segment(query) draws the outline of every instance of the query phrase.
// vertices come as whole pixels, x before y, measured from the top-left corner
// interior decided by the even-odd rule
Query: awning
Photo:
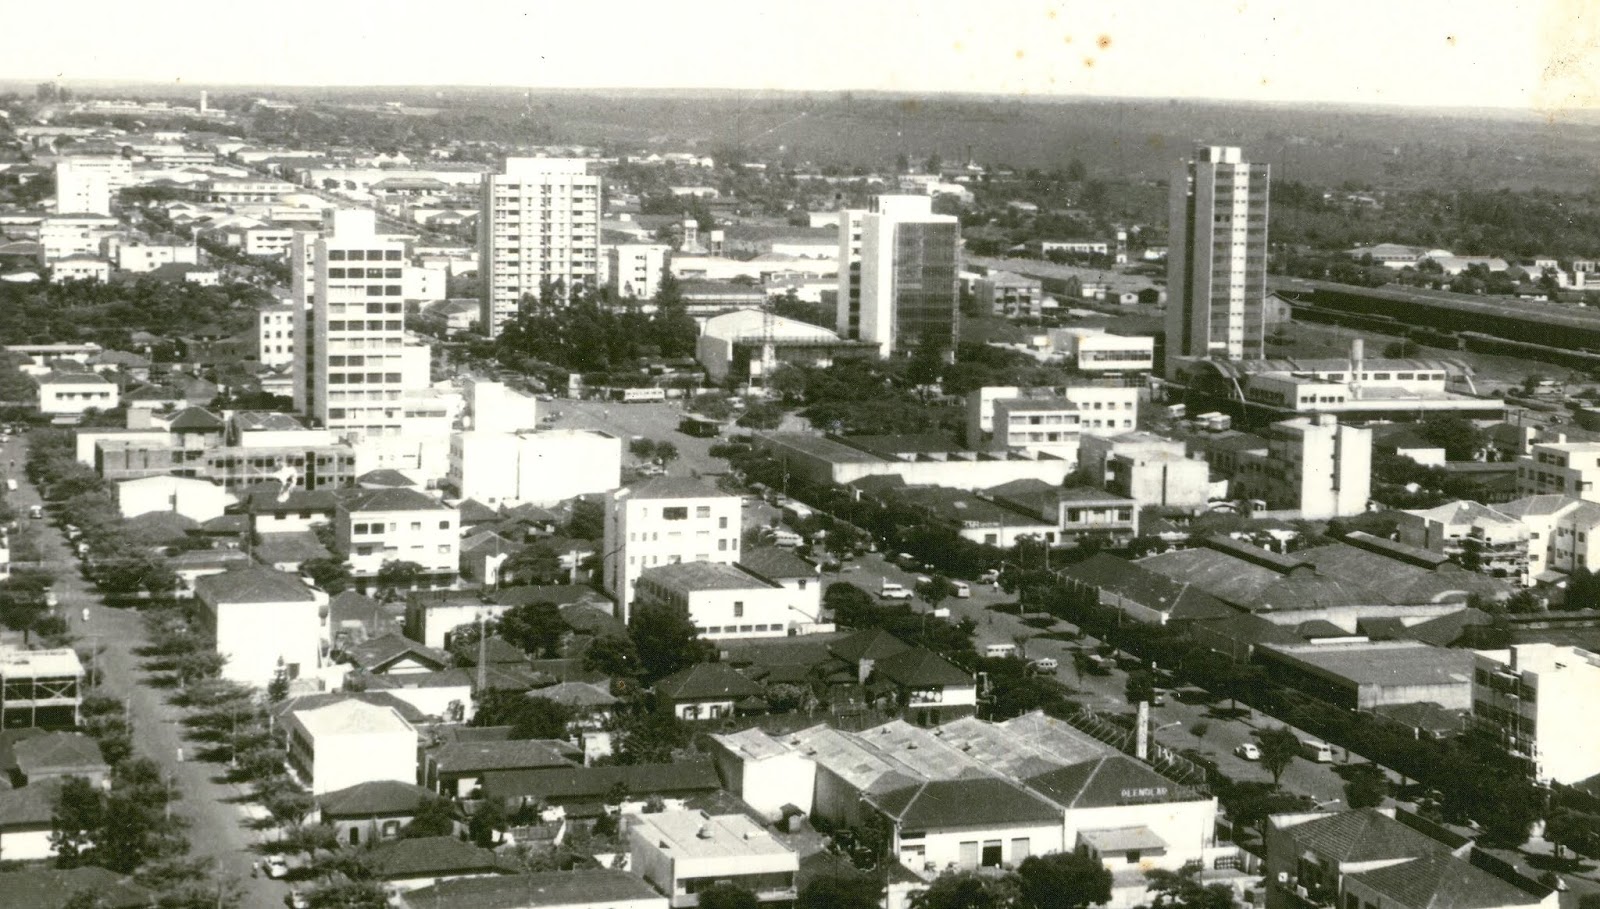
[[[1155,853],[1165,851],[1167,846],[1166,842],[1146,826],[1131,827],[1078,832],[1080,843],[1088,845],[1097,854],[1113,854],[1134,851]]]

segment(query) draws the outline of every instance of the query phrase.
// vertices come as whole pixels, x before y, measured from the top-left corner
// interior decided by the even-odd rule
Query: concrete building
[[[661,278],[667,266],[671,250],[668,245],[656,243],[621,243],[609,245],[606,250],[607,270],[607,283],[617,298],[652,302],[657,294]]]
[[[1240,452],[1238,458],[1240,472],[1234,476],[1230,494],[1237,498],[1264,499],[1268,509],[1298,511],[1303,519],[1321,519],[1354,515],[1365,512],[1371,493],[1371,429],[1340,424],[1335,416],[1326,414],[1271,424],[1263,433],[1269,446],[1266,453]]]
[[[153,512],[172,513],[200,524],[220,516],[235,499],[221,484],[205,480],[165,475],[157,475],[148,477],[117,482],[115,489],[118,511],[126,518]]]
[[[27,650],[0,646],[0,719],[6,728],[47,726],[59,728],[77,726],[80,718],[85,671],[77,652],[69,648]]]
[[[538,402],[534,397],[507,386],[503,383],[470,378],[463,380],[465,415],[473,430],[491,432],[515,432],[534,429],[539,426]]]
[[[284,721],[289,764],[316,796],[365,783],[391,781],[414,783],[417,776],[418,735],[415,729],[393,708],[350,699],[311,709],[291,710]]]
[[[56,213],[79,213],[109,215],[112,193],[113,167],[126,170],[124,186],[132,183],[131,162],[118,158],[64,158],[57,162],[55,170],[56,188]],[[112,161],[120,161],[121,165],[113,165]]]
[[[1012,450],[982,451],[960,448],[941,436],[917,437],[842,436],[793,432],[764,433],[757,437],[757,445],[785,465],[789,471],[814,483],[845,485],[870,477],[898,477],[908,486],[942,486],[957,489],[982,489],[1022,479],[1032,479],[1059,486],[1074,469],[1075,462],[1044,451]]]
[[[577,496],[608,492],[621,485],[622,446],[619,438],[594,430],[542,430],[523,432],[468,431],[451,435],[447,481],[460,498],[471,498],[490,506],[529,504],[549,506]]]
[[[117,269],[132,273],[147,273],[168,264],[199,265],[199,251],[197,245],[172,245],[120,244],[115,249]]]
[[[1269,165],[1247,163],[1238,147],[1198,147],[1193,158],[1179,163],[1171,174],[1168,261],[1167,355],[1169,377],[1174,375],[1173,361],[1184,358],[1216,358],[1237,360],[1264,355],[1267,238]]]
[[[214,638],[216,651],[226,658],[221,677],[244,684],[263,688],[281,673],[291,679],[313,672],[321,663],[323,632],[319,611],[327,602],[326,594],[306,585],[297,576],[264,568],[247,568],[201,577],[195,581],[195,595],[201,607],[201,618]]]
[[[1530,578],[1530,528],[1521,518],[1511,513],[1470,501],[1456,501],[1433,508],[1396,512],[1399,542],[1442,553],[1461,563],[1475,563],[1481,571],[1496,577],[1511,578],[1526,586]],[[1552,530],[1541,533],[1541,538],[1547,538],[1548,547],[1554,547],[1556,534]],[[1545,569],[1545,553],[1540,553],[1539,573]],[[1563,503],[1577,503],[1564,497],[1552,497]],[[1600,506],[1593,506],[1596,519],[1600,519]],[[1520,500],[1532,509],[1530,499]],[[1571,549],[1567,547],[1569,562]]]
[[[753,309],[742,309],[706,319],[696,346],[696,356],[712,381],[720,383],[730,379],[757,388],[764,388],[772,372],[782,365],[827,367],[839,356],[875,354],[875,348],[862,342],[845,340],[827,329]]]
[[[1595,692],[1600,689],[1600,655],[1574,647],[1540,643],[1513,645],[1507,649],[1478,651],[1474,654],[1472,709],[1474,719],[1495,732],[1509,753],[1528,761],[1531,776],[1541,783],[1574,784],[1600,774],[1600,725],[1579,721],[1593,708]]]
[[[292,258],[293,282],[292,300],[305,301],[309,309],[295,309],[297,324],[295,348],[301,361],[296,373],[295,407],[345,441],[358,445],[369,440],[416,439],[406,420],[416,394],[429,387],[429,349],[406,334],[402,278],[405,265],[405,243],[376,234],[375,212],[368,210],[339,210],[332,212],[332,230],[325,236],[298,233]]]
[[[1150,336],[1127,336],[1112,334],[1102,329],[1070,327],[1050,329],[1048,333],[1053,351],[1073,364],[1078,370],[1086,372],[1114,372],[1147,373],[1154,369],[1154,338]]]
[[[50,279],[52,283],[65,283],[71,281],[93,281],[105,284],[111,280],[112,264],[106,259],[97,255],[81,254],[74,254],[55,260],[51,265]]]
[[[994,271],[978,278],[973,284],[973,292],[979,311],[1005,317],[1038,317],[1042,311],[1043,293],[1041,281],[1005,272]]]
[[[1013,386],[987,386],[971,391],[967,397],[967,443],[969,447],[987,449],[1029,446],[1012,443],[1008,446],[997,444],[1002,437],[1015,438],[1017,443],[1041,441],[1070,447],[1076,453],[1077,439],[1032,440],[1031,436],[1058,426],[1063,433],[1070,427],[1074,435],[1085,434],[1112,436],[1132,431],[1137,427],[1141,391],[1139,387],[1111,378],[1102,378],[1057,388],[1021,388]],[[996,424],[996,412],[1002,401],[1007,402],[1009,420]]]
[[[33,377],[38,387],[38,405],[40,413],[49,416],[80,416],[90,409],[107,410],[117,407],[119,399],[118,386],[96,373],[73,373],[51,372]]]
[[[740,497],[718,491],[698,481],[663,477],[614,492],[607,503],[604,536],[602,587],[617,600],[617,617],[626,622],[636,592],[635,584],[647,568],[684,562],[712,562],[731,565],[740,559],[742,506]]]
[[[264,367],[277,368],[295,366],[299,361],[296,355],[296,308],[287,302],[263,307],[258,313],[256,358]]]
[[[836,330],[840,337],[852,340],[861,340],[861,256],[865,210],[847,209],[839,211],[837,220],[839,243],[837,266],[838,287],[837,291]]]
[[[589,174],[585,159],[526,158],[507,158],[503,173],[486,175],[482,183],[479,226],[480,261],[485,293],[482,324],[492,338],[517,312],[525,294],[538,298],[546,284],[556,287],[562,299],[579,287],[597,288],[600,277],[600,241],[601,177]]]
[[[1519,521],[1527,537],[1525,583],[1556,582],[1580,568],[1592,571],[1600,564],[1600,504],[1568,495],[1534,495],[1497,505],[1498,511]]]
[[[859,339],[877,344],[880,356],[908,352],[926,339],[951,352],[959,339],[957,274],[959,266],[960,226],[955,216],[932,214],[932,196],[877,196],[861,221]],[[841,271],[846,257],[841,250]]]
[[[387,561],[407,561],[419,564],[432,581],[448,583],[456,577],[459,563],[459,510],[411,488],[352,490],[340,496],[333,523],[338,547],[349,555],[347,561],[354,576],[359,579],[374,579]]]
[[[1136,431],[1108,437],[1085,435],[1080,445],[1080,468],[1105,485],[1107,490],[1134,500],[1142,507],[1151,506],[1197,511],[1205,507],[1210,497],[1209,467],[1205,461],[1187,457],[1184,443],[1145,432]]]
[[[816,624],[820,608],[820,581],[813,568],[809,578],[798,578],[791,587],[740,564],[689,561],[646,568],[638,577],[635,588],[636,602],[677,606],[685,609],[702,637],[709,640],[788,636],[800,625]]]
[[[1448,710],[1467,711],[1472,705],[1473,655],[1463,650],[1431,646],[1420,641],[1398,640],[1290,645],[1268,644],[1257,648],[1255,658],[1274,678],[1330,703],[1350,709],[1370,711],[1380,707],[1425,702],[1437,704]]]
[[[1600,442],[1543,442],[1532,444],[1529,453],[1517,459],[1517,492],[1519,496],[1557,495],[1578,497],[1593,502],[1600,502],[1600,453]]]
[[[628,830],[629,851],[632,869],[661,891],[673,908],[698,906],[701,891],[725,881],[755,894],[758,902],[789,906],[797,896],[798,855],[745,815],[711,815],[706,812],[685,810],[630,816]]]

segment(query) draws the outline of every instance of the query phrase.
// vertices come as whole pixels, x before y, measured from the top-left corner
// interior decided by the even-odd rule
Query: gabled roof
[[[363,857],[363,864],[379,879],[391,880],[506,871],[496,853],[451,836],[402,839],[377,845]]]
[[[1170,578],[1139,565],[1105,553],[1098,553],[1063,570],[1060,574],[1098,590],[1110,591],[1145,608],[1165,613],[1171,618],[1193,620],[1228,617],[1237,611],[1205,591],[1191,584]]]
[[[598,685],[581,682],[563,682],[556,685],[529,691],[525,696],[581,708],[608,707],[618,703],[618,699],[607,690]]]
[[[1188,787],[1180,786],[1141,762],[1123,754],[1112,754],[1035,775],[1025,780],[1026,785],[1066,808],[1094,808],[1154,803],[1189,801],[1205,798]]]
[[[423,722],[428,718],[417,708],[408,702],[385,692],[362,692],[343,691],[301,695],[272,706],[271,710],[279,718],[285,717],[294,712],[315,710],[328,705],[350,702],[358,702],[376,706],[392,708],[402,718],[411,723]]]
[[[339,492],[338,497],[341,508],[351,513],[382,511],[436,511],[451,510],[441,502],[413,488],[383,488],[346,490]]]
[[[392,469],[376,469],[365,473],[357,477],[355,482],[359,486],[366,488],[414,488],[417,484],[400,472]]]
[[[264,564],[296,564],[319,558],[327,558],[332,555],[312,531],[261,533],[259,542],[254,547],[255,557]]]
[[[524,549],[526,545],[511,541],[493,531],[487,531],[462,539],[459,552],[463,556],[484,557],[513,554]]]
[[[500,517],[499,513],[475,499],[469,498],[461,501],[458,505],[461,525],[468,525],[498,521]]]
[[[677,702],[700,700],[736,700],[747,697],[761,697],[763,689],[724,663],[698,663],[659,680],[655,685],[655,691]]]
[[[1440,851],[1427,854],[1413,860],[1348,875],[1408,909],[1502,909],[1506,907],[1539,905],[1542,899],[1447,852]]]
[[[663,899],[642,877],[624,871],[608,869],[585,869],[529,874],[450,879],[406,893],[405,905],[419,907],[448,906],[457,909],[538,909],[545,906],[610,905],[649,904]]]
[[[290,717],[315,738],[333,736],[387,734],[399,732],[414,732],[413,728],[395,709],[355,700],[349,700],[308,709],[296,708]]]
[[[323,794],[316,799],[324,822],[336,817],[362,817],[407,815],[415,813],[421,806],[439,796],[425,787],[400,781],[384,780],[367,782]]]
[[[95,768],[105,769],[107,765],[99,743],[91,737],[80,733],[56,732],[32,737],[16,742],[12,747],[16,766],[26,778],[52,770]]]
[[[310,588],[295,575],[264,568],[241,568],[199,578],[195,582],[197,596],[214,603],[256,603],[311,602],[316,599]]]
[[[540,740],[503,740],[495,741],[454,742],[442,745],[430,752],[430,758],[439,773],[465,773],[472,774],[488,771],[563,768],[573,766],[573,762],[553,743]]]
[[[833,643],[828,648],[834,655],[851,663],[858,663],[863,660],[880,660],[897,655],[911,649],[910,645],[881,628],[870,628],[858,631],[843,639]]]
[[[411,640],[398,633],[391,632],[349,647],[344,651],[356,667],[371,672],[381,672],[403,659],[409,658],[432,669],[443,669],[450,665],[451,659],[448,653]]]
[[[140,885],[109,870],[94,865],[70,869],[39,868],[0,873],[0,909],[63,909],[82,893],[92,893],[95,898],[93,905],[102,909],[139,909],[153,905],[155,894]]]
[[[172,432],[219,432],[225,429],[225,423],[222,418],[202,408],[192,407],[183,410],[176,415],[168,426]]]
[[[905,688],[974,685],[974,680],[971,674],[938,655],[922,647],[915,647],[904,652],[878,661],[874,665],[874,674]]]
[[[980,826],[1012,827],[1061,821],[1061,809],[1010,781],[994,777],[973,777],[964,779],[929,781],[868,798],[883,812],[898,821],[900,827],[908,831]]]
[[[29,829],[50,829],[55,811],[55,805],[63,783],[63,778],[56,777],[16,789],[0,789],[0,830]]]
[[[716,791],[722,787],[714,765],[710,760],[687,760],[669,764],[601,766],[578,766],[541,770],[486,771],[483,777],[483,788],[490,797],[501,798],[533,796],[550,803],[603,800],[619,786],[635,798],[651,794],[661,795]]]
[[[1310,850],[1322,858],[1341,864],[1423,856],[1448,851],[1443,844],[1375,809],[1367,808],[1339,812],[1293,825],[1287,829],[1294,841],[1297,851]]]
[[[784,548],[773,546],[757,546],[745,549],[738,561],[739,565],[766,578],[777,580],[800,578],[817,578],[817,566]]]

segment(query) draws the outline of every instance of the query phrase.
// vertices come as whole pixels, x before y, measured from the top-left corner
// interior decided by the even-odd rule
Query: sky
[[[499,85],[542,88],[728,88],[806,90],[957,91],[1040,96],[1171,97],[1533,109],[1600,107],[1600,5],[1588,0],[1295,0],[1262,3],[1249,0],[731,0],[427,0],[274,0],[269,5],[190,0],[82,0],[72,3],[0,0],[0,22],[14,38],[0,41],[0,80],[125,81],[197,85]]]

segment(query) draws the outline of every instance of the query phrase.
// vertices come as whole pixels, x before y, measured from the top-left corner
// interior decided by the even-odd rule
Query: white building
[[[108,410],[117,406],[119,399],[118,386],[96,373],[72,373],[52,372],[33,377],[38,386],[38,402],[40,413],[47,415],[80,415],[91,409]]]
[[[59,214],[44,218],[39,227],[38,241],[43,249],[45,264],[51,264],[60,259],[74,255],[99,255],[102,250],[102,243],[117,236],[122,228],[120,222],[114,217],[92,214]]]
[[[447,481],[461,498],[472,498],[490,506],[526,504],[552,505],[576,496],[606,492],[621,486],[622,446],[619,438],[594,430],[544,430],[521,432],[470,431],[451,436]]]
[[[1600,442],[1548,442],[1532,444],[1529,453],[1517,459],[1517,493],[1522,496],[1556,495],[1576,497],[1600,503]]]
[[[1178,163],[1171,175],[1168,261],[1167,358],[1169,365],[1186,358],[1242,359],[1264,355],[1269,165],[1247,163],[1237,147],[1200,147],[1192,159]]]
[[[618,298],[645,301],[654,300],[670,255],[670,247],[664,244],[652,243],[613,244],[607,248],[607,282]]]
[[[109,282],[112,271],[112,264],[103,257],[86,254],[76,254],[57,259],[51,265],[51,283],[65,283],[69,281],[94,281],[102,283]]]
[[[881,357],[910,350],[925,339],[933,340],[949,352],[954,350],[958,337],[958,274],[960,233],[959,222],[954,216],[933,214],[931,196],[884,196],[877,196],[861,220],[859,279],[859,331],[845,336],[877,343]],[[848,248],[840,248],[840,270],[842,276],[850,259]],[[848,281],[853,291],[857,279],[852,271]],[[841,235],[855,232],[849,227],[841,227]]]
[[[791,905],[797,896],[798,855],[745,815],[712,815],[699,811],[684,810],[628,816],[628,833],[631,868],[665,894],[673,908],[699,906],[701,891],[726,881],[755,894],[758,902]]]
[[[820,604],[820,583],[816,576],[800,580],[801,589],[786,586],[738,564],[689,561],[646,568],[638,577],[635,586],[636,602],[679,606],[685,609],[702,638],[713,640],[788,636],[798,625],[815,623]]]
[[[1138,424],[1140,388],[1108,382],[1104,384],[1078,384],[1059,389],[1026,389],[1010,386],[987,386],[970,392],[967,397],[967,445],[977,449],[1028,448],[1040,445],[1076,462],[1079,434],[1113,436],[1134,430]],[[1004,409],[1004,419],[998,416]]]
[[[1239,472],[1234,476],[1231,492],[1234,497],[1263,499],[1269,509],[1299,511],[1303,519],[1320,519],[1361,514],[1366,510],[1371,494],[1371,466],[1372,434],[1369,428],[1340,424],[1335,416],[1326,414],[1311,418],[1300,418],[1272,424],[1263,433],[1269,446],[1265,456],[1255,452],[1238,453]]]
[[[1515,645],[1506,650],[1476,651],[1472,693],[1474,718],[1497,733],[1508,751],[1531,762],[1531,775],[1541,783],[1575,784],[1600,773],[1600,725],[1581,721],[1594,706],[1595,693],[1600,690],[1600,656],[1580,648],[1543,643]]]
[[[364,783],[380,781],[416,782],[418,733],[393,707],[373,705],[357,699],[348,699],[313,709],[291,711],[285,721],[289,762],[316,796]]]
[[[420,565],[425,573],[439,580],[452,581],[457,574],[459,559],[459,511],[414,489],[404,488],[351,490],[341,495],[333,523],[338,547],[348,554],[348,564],[357,578],[375,578],[386,561],[409,561]]]
[[[1525,572],[1528,583],[1560,580],[1548,571],[1569,575],[1580,568],[1593,572],[1600,563],[1600,504],[1571,496],[1535,495],[1496,505],[1495,510],[1518,521],[1526,543],[1527,564]]]
[[[159,475],[122,481],[115,484],[119,512],[126,518],[153,512],[170,512],[200,523],[220,517],[227,506],[236,500],[220,485],[207,480],[167,475]]]
[[[276,368],[295,365],[297,361],[295,353],[296,307],[290,304],[282,303],[263,307],[258,313],[257,324],[257,360],[264,366]]]
[[[537,398],[522,393],[501,383],[469,378],[463,381],[466,413],[472,429],[481,432],[503,432],[508,433],[534,429],[539,425]]]
[[[195,594],[202,608],[203,619],[213,633],[217,652],[227,658],[221,676],[243,684],[264,687],[282,672],[290,678],[311,673],[319,667],[323,633],[319,610],[327,604],[326,595],[302,582],[297,576],[263,568],[246,568],[198,578],[195,582]]]
[[[194,245],[159,245],[125,244],[117,246],[116,255],[118,269],[132,273],[146,273],[168,264],[184,264],[195,265],[199,264],[199,256],[198,247]]]
[[[241,251],[247,255],[274,258],[282,258],[289,254],[293,245],[294,230],[288,228],[272,227],[246,228],[242,233]]]
[[[1140,431],[1109,437],[1085,435],[1080,445],[1080,468],[1104,484],[1107,490],[1135,500],[1140,507],[1155,506],[1193,511],[1205,508],[1210,498],[1209,466],[1206,461],[1189,457],[1183,442]]]
[[[862,343],[841,340],[836,333],[824,328],[757,309],[741,309],[713,316],[705,321],[696,344],[696,357],[714,383],[730,379],[756,387],[764,387],[768,378],[782,364],[827,368],[838,354],[862,349]]]
[[[1150,336],[1125,336],[1108,333],[1103,329],[1080,328],[1049,329],[1052,349],[1074,364],[1078,370],[1090,372],[1117,372],[1148,373],[1154,368],[1154,338]]]
[[[532,158],[507,158],[503,174],[490,174],[483,178],[479,225],[480,259],[485,291],[482,325],[493,338],[507,321],[516,315],[524,295],[539,296],[546,283],[560,286],[563,298],[579,287],[597,288],[600,276],[600,243],[601,177],[588,174],[588,163],[582,159]]]
[[[635,583],[647,568],[683,562],[713,562],[733,565],[740,557],[742,499],[714,489],[696,480],[663,477],[613,493],[607,505],[603,550],[603,588],[617,600],[617,616],[626,622],[635,594]]]
[[[118,181],[121,186],[132,185],[132,162],[117,156],[102,158],[81,157],[64,158],[57,162],[55,171],[56,187],[56,211],[61,214],[78,213],[109,215],[113,180]]]

